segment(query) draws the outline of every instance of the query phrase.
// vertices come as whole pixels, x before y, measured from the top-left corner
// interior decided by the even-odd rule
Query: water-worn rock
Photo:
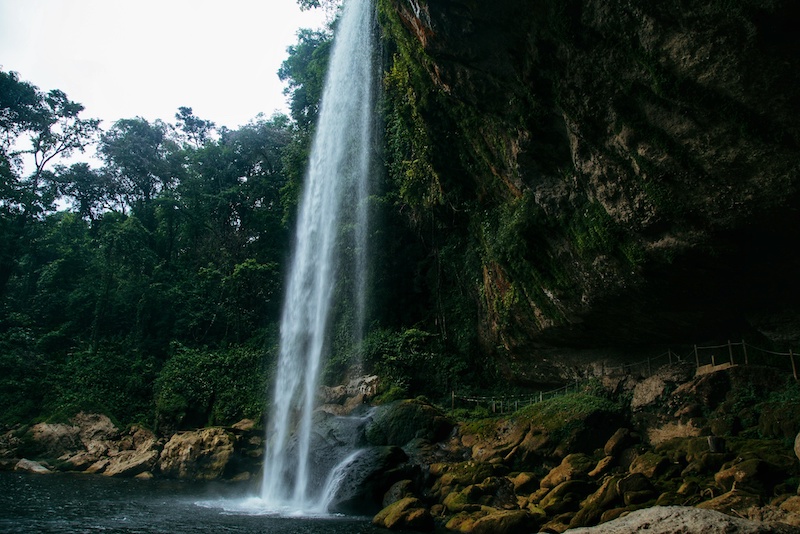
[[[230,435],[222,428],[207,428],[199,430],[174,434],[164,446],[159,458],[159,469],[166,476],[184,479],[214,480],[222,476],[233,452],[233,441]]]
[[[151,431],[139,426],[133,426],[123,438],[120,443],[120,447],[124,449],[110,457],[108,463],[103,466],[102,473],[107,476],[126,477],[133,477],[147,471],[151,471],[156,465],[159,459],[160,445],[156,437]]]
[[[629,473],[640,473],[651,479],[665,473],[670,466],[669,460],[665,457],[659,454],[651,452],[647,452],[636,457],[629,468]]]
[[[393,484],[406,478],[409,474],[406,470],[398,469],[409,457],[398,447],[371,447],[360,452],[356,458],[347,466],[345,475],[331,501],[328,508],[330,512],[363,515],[372,515],[381,509],[384,495]]]
[[[428,531],[433,529],[434,523],[429,511],[419,499],[412,497],[407,497],[396,502],[386,507],[375,515],[372,521],[373,525],[393,530],[405,530]]]
[[[531,532],[536,525],[534,519],[528,512],[521,510],[499,510],[488,514],[476,520],[472,525],[471,534],[513,534],[525,532]]]
[[[603,451],[606,456],[616,456],[631,444],[633,440],[630,430],[626,428],[620,428],[609,438],[603,448]]]
[[[38,423],[30,428],[28,434],[33,444],[33,451],[35,455],[39,457],[58,458],[68,454],[74,453],[82,448],[80,437],[80,430],[78,427],[61,423]]]
[[[761,505],[761,499],[758,495],[739,489],[735,489],[709,500],[701,503],[697,505],[698,508],[717,511],[725,513],[731,513],[732,511],[740,513],[746,513],[750,510]]]
[[[26,459],[21,459],[16,463],[14,467],[14,471],[31,473],[38,474],[47,474],[51,473],[50,469],[49,469],[38,462]]]
[[[777,534],[797,532],[794,528],[783,525],[761,523],[727,515],[716,511],[685,507],[653,507],[633,512],[626,516],[597,526],[570,530],[570,534],[629,534],[637,532],[646,532],[650,534],[696,533],[711,534]]]
[[[546,512],[548,516],[552,516],[567,512],[574,512],[578,510],[580,502],[592,491],[592,486],[583,481],[577,480],[573,480],[564,482],[554,488],[539,502],[539,506]]]
[[[722,470],[715,474],[714,479],[716,483],[727,491],[734,489],[746,489],[752,492],[758,493],[763,491],[771,470],[767,463],[757,458],[753,458],[736,463]]]
[[[453,423],[439,410],[430,404],[417,400],[403,400],[378,407],[373,416],[372,421],[367,424],[366,431],[367,438],[372,445],[381,446],[387,445],[402,446],[417,438],[421,438],[433,442],[438,441],[446,437],[453,427]]]
[[[585,476],[595,467],[596,463],[592,458],[585,454],[579,453],[574,453],[566,456],[562,461],[560,465],[554,468],[541,480],[540,485],[543,488],[553,488],[564,482]]]

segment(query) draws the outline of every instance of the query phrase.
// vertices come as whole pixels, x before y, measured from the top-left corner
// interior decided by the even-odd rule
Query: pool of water
[[[323,534],[385,534],[385,530],[372,527],[370,519],[338,516],[313,517],[281,516],[259,508],[249,495],[252,490],[246,486],[222,483],[203,483],[163,480],[143,480],[111,478],[97,475],[63,474],[40,475],[0,472],[0,532],[19,533],[52,532],[67,533],[104,532],[151,533],[211,532],[230,533]]]

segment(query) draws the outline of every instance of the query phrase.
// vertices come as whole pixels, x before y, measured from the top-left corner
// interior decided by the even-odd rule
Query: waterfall
[[[312,418],[323,354],[329,344],[326,338],[338,277],[345,273],[359,289],[354,297],[357,320],[363,322],[367,203],[373,106],[373,14],[370,0],[345,0],[342,17],[337,27],[298,215],[293,256],[281,322],[279,361],[268,429],[261,497],[267,506],[281,510],[300,511],[317,509],[321,498],[320,487],[329,473],[316,473],[308,458],[312,436]],[[354,225],[353,236],[347,240],[343,238],[347,225]],[[344,265],[342,252],[345,247],[356,252],[347,255],[348,263]]]

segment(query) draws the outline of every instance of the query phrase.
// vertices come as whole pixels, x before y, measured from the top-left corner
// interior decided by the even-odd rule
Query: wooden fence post
[[[742,340],[742,344],[743,350],[744,355],[745,365],[749,365],[748,358],[747,350],[746,348],[746,344],[744,340]]]
[[[696,367],[699,368],[700,366],[698,351],[697,345],[694,345],[694,352],[696,360]]]
[[[792,366],[793,374],[795,380],[797,381],[798,379],[797,369],[796,366],[792,349],[790,347],[789,352],[790,358]]]

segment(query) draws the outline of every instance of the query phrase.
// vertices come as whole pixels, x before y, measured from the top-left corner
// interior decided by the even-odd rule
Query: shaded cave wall
[[[597,347],[691,343],[714,338],[761,336],[780,344],[800,341],[800,246],[799,179],[800,41],[792,34],[793,7],[790,1],[634,2],[618,0],[571,1],[378,0],[385,52],[386,162],[397,210],[417,233],[428,257],[424,273],[437,326],[452,339],[476,333],[483,351],[508,363],[535,364],[537,356],[558,347]]]

